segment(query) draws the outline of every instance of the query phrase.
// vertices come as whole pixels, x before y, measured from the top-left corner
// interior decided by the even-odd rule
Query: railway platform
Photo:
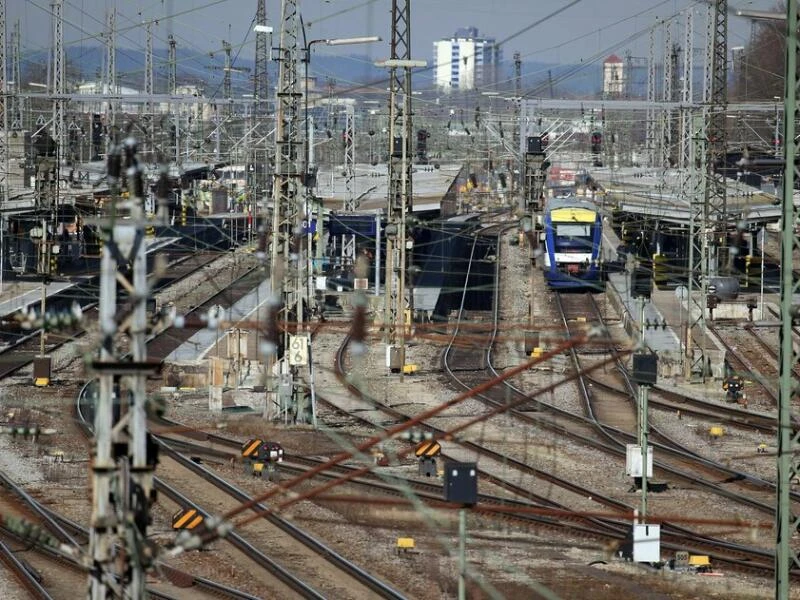
[[[205,329],[200,329],[165,358],[165,362],[191,362],[203,360],[212,353],[222,356],[228,356],[221,347],[227,334],[225,330]],[[257,320],[258,309],[266,303],[270,296],[270,282],[267,278],[256,288],[234,303],[230,308],[225,310],[224,320],[233,323],[248,320]]]
[[[703,371],[699,349],[705,349],[707,369],[713,379],[721,379],[724,375],[725,351],[711,335],[704,334],[696,327],[692,328],[690,350],[687,354],[687,328],[698,319],[701,308],[697,303],[698,299],[691,300],[672,289],[659,289],[654,287],[650,299],[645,301],[643,318],[644,324],[644,342],[646,347],[659,355],[659,375],[677,385],[684,382],[688,387],[704,382],[697,372]],[[626,272],[610,274],[607,289],[608,296],[620,315],[624,328],[633,339],[639,339],[642,331],[642,311],[641,300],[632,298],[630,294],[630,268]],[[621,242],[610,227],[606,226],[603,232],[604,257],[615,256]],[[685,358],[688,354],[692,355],[690,363],[695,371],[687,382],[685,376]]]
[[[25,311],[30,307],[38,311],[41,304],[43,286],[46,300],[81,284],[76,281],[52,281],[44,287],[41,281],[23,280],[11,280],[3,283],[0,293],[0,319],[4,320],[20,310]]]

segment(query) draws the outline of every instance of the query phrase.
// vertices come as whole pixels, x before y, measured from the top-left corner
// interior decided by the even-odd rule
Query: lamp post
[[[305,211],[308,218],[307,238],[308,260],[313,266],[315,271],[319,271],[320,265],[311,260],[312,238],[310,212],[312,207],[313,197],[312,190],[315,186],[315,178],[312,173],[310,158],[313,130],[309,116],[309,98],[308,93],[309,69],[312,47],[316,44],[323,44],[329,46],[338,46],[370,43],[382,41],[381,36],[369,36],[327,39],[323,38],[306,41],[305,28],[301,17],[301,22],[304,46],[304,91],[303,95],[304,105],[304,116],[305,130],[303,183],[305,188]],[[318,246],[316,257],[321,260],[322,254],[320,245],[323,240],[323,206],[321,202],[317,205],[316,232],[318,239]],[[313,278],[312,269],[308,268],[309,301],[313,292]]]

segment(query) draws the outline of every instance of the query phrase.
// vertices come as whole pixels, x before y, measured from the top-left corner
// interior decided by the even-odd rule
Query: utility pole
[[[22,122],[22,98],[20,94],[21,86],[20,55],[20,23],[18,19],[14,25],[11,37],[12,69],[12,73],[11,77],[14,82],[14,93],[11,97],[11,110],[10,114],[11,126],[11,131],[20,131],[23,129]],[[6,0],[0,0],[4,3]]]
[[[641,384],[638,385],[638,419],[639,423],[638,432],[638,442],[640,446],[641,454],[641,494],[640,515],[643,522],[646,522],[648,502],[647,494],[649,451],[648,386]],[[646,298],[640,296],[640,314],[641,340],[642,348],[646,350],[645,337],[645,310]]]
[[[172,34],[169,34],[168,39],[168,93],[173,94],[177,94],[177,54],[176,41]]]
[[[168,34],[168,75],[167,90],[170,95],[177,95],[177,56],[176,41],[172,34]],[[175,110],[170,106],[169,111],[173,116],[174,138],[174,160],[179,169],[181,168],[180,135],[180,124],[181,110]]]
[[[709,369],[705,350],[706,326],[705,313],[708,302],[709,278],[720,270],[727,274],[730,258],[727,251],[728,219],[726,201],[726,186],[723,174],[716,171],[716,165],[724,163],[725,154],[725,113],[727,105],[727,0],[715,0],[713,6],[709,4],[707,16],[707,50],[702,118],[696,119],[694,129],[697,133],[695,158],[700,158],[703,171],[694,179],[699,184],[692,199],[690,222],[688,293],[689,304],[686,347],[687,351],[686,376],[690,377],[694,361],[692,333],[695,324],[700,324],[703,344],[699,357],[701,377],[705,378]],[[693,320],[691,308],[693,288],[699,290],[701,294],[698,319]],[[689,167],[694,168],[694,159]]]
[[[411,68],[425,66],[425,61],[411,61],[411,34],[410,0],[392,0],[392,31],[390,59],[380,65],[390,68],[389,133],[389,177],[388,222],[386,230],[386,297],[385,324],[387,351],[387,368],[401,373],[405,362],[405,283],[407,256],[406,223],[408,215],[413,209],[411,145],[413,127],[411,110]]]
[[[153,21],[149,20],[145,24],[146,37],[145,60],[145,95],[149,98],[152,98],[154,92],[153,79],[153,52],[152,29]],[[147,148],[150,154],[150,162],[155,162],[155,142],[154,138],[155,130],[155,123],[154,104],[148,99],[145,105],[145,121],[147,124]]]
[[[248,196],[250,200],[250,213],[254,227],[259,206],[263,205],[263,201],[266,195],[269,172],[269,161],[270,149],[268,139],[268,127],[266,123],[268,112],[269,87],[268,68],[270,29],[267,25],[267,17],[266,0],[256,0],[257,4],[255,28],[256,32],[254,85],[253,126],[252,132],[253,140],[250,162],[252,166],[252,175]]]
[[[663,91],[662,98],[665,103],[672,101],[673,68],[672,53],[671,20],[668,20],[663,23],[663,39],[664,44],[663,67]],[[671,115],[669,109],[661,110],[660,161],[659,167],[664,168],[668,168],[672,140],[671,137]]]
[[[93,505],[90,536],[90,551],[93,567],[90,573],[90,599],[105,600],[110,597],[141,598],[146,596],[146,570],[150,567],[153,556],[147,537],[150,504],[155,500],[153,477],[156,462],[155,445],[150,441],[146,423],[146,377],[158,371],[158,364],[146,361],[147,314],[146,306],[150,291],[147,284],[143,170],[136,159],[136,142],[128,142],[124,149],[114,147],[109,155],[107,179],[112,193],[111,215],[98,223],[105,241],[101,261],[99,319],[101,339],[99,351],[91,366],[98,375],[99,388],[95,403],[95,449],[93,465]],[[118,336],[127,335],[130,346],[130,359],[125,359],[117,354]],[[117,306],[117,281],[130,293],[127,306]],[[123,170],[127,176],[129,199],[123,200],[120,195],[120,183]],[[114,421],[114,402],[128,408]]]
[[[8,142],[9,136],[9,127],[8,84],[6,56],[6,20],[7,16],[5,0],[0,0],[0,79],[0,94],[2,98],[0,102],[0,109],[2,116],[3,133],[0,142],[0,167],[3,171],[0,177],[0,191],[2,195],[1,203],[6,204],[10,198],[9,171],[10,167]],[[3,292],[5,244],[4,234],[5,224],[2,212],[0,212],[0,292]],[[12,112],[16,108],[15,104],[18,100],[19,81],[15,80],[15,92],[12,102]]]
[[[52,115],[52,136],[56,147],[52,171],[46,175],[50,180],[48,209],[50,213],[49,227],[43,223],[43,228],[40,247],[42,252],[41,274],[51,274],[50,258],[52,249],[52,240],[51,235],[55,233],[56,219],[60,197],[60,183],[61,165],[66,159],[64,116],[65,70],[63,40],[63,0],[54,0],[51,5],[52,15],[51,94],[53,94]]]
[[[522,92],[521,55],[519,51],[513,53],[514,69],[514,85],[515,89],[514,108],[513,147],[516,153],[515,157],[521,157],[523,150],[521,144],[521,118],[520,120],[522,97]],[[512,177],[513,192],[515,192],[520,188],[518,178]],[[516,158],[517,167],[521,174],[523,170],[522,165],[522,161]]]
[[[795,117],[799,83],[797,74],[798,56],[800,49],[798,42],[799,11],[798,0],[787,0],[786,25],[786,43],[783,139],[785,157],[781,208],[782,218],[781,273],[780,296],[780,322],[778,427],[777,456],[775,587],[775,600],[788,600],[791,587],[790,570],[800,566],[796,537],[798,523],[791,499],[792,484],[798,476],[798,437],[796,433],[792,402],[797,397],[798,381],[793,372],[799,356],[794,351],[792,330],[797,318],[797,306],[794,302],[800,283],[796,280],[792,269],[794,252],[800,248],[800,239],[794,227],[798,216],[793,197],[798,174],[795,162],[799,152]]]
[[[648,105],[646,115],[646,137],[647,165],[652,168],[655,164],[656,110],[654,105],[655,101],[655,82],[656,76],[655,53],[655,26],[652,26],[649,32],[648,75],[647,80],[647,97]]]
[[[3,126],[3,133],[0,139],[0,168],[2,172],[0,176],[0,188],[2,192],[2,200],[5,204],[9,198],[9,183],[8,179],[9,165],[9,153],[8,144],[9,132],[8,123],[9,117],[8,96],[8,68],[6,58],[6,0],[0,0],[0,107],[0,120]],[[4,252],[1,244],[0,245],[0,255]],[[2,281],[2,273],[0,269],[0,286]],[[15,86],[19,85],[19,81],[15,81]],[[0,220],[0,229],[4,226]]]
[[[682,172],[681,183],[681,194],[685,197],[689,197],[690,191],[690,181],[689,174],[690,168],[691,122],[693,95],[693,84],[692,80],[693,66],[693,10],[686,10],[685,15],[684,35],[685,42],[683,59],[683,75],[680,116],[681,124],[680,146],[681,150],[679,156],[678,165]]]
[[[710,76],[710,81],[705,81],[710,93],[708,104],[707,133],[707,153],[705,165],[706,178],[705,183],[705,230],[713,232],[714,238],[713,243],[708,246],[710,254],[704,257],[708,265],[708,274],[712,275],[719,271],[723,274],[729,273],[730,259],[728,253],[727,230],[728,221],[727,208],[726,187],[724,175],[715,168],[724,164],[726,153],[727,68],[727,0],[714,0],[713,19],[709,21],[709,32],[711,68],[707,72]],[[707,280],[703,296],[707,295]]]
[[[107,16],[106,53],[105,87],[104,93],[109,93],[112,97],[117,93],[116,72],[116,8],[112,6]],[[116,133],[116,104],[114,100],[109,100],[106,105],[106,151],[109,152],[111,147],[115,141]]]
[[[233,67],[231,55],[232,53],[232,45],[226,40],[221,41],[224,54],[224,66],[215,66],[217,65],[205,67],[212,70],[223,70],[223,98],[225,107],[223,112],[226,120],[231,116],[232,108],[232,87],[231,76],[232,72],[250,72],[250,69],[246,67]],[[212,58],[215,55],[211,53]]]
[[[280,46],[278,50],[279,72],[277,87],[275,142],[275,167],[273,189],[273,212],[270,263],[270,278],[273,301],[279,305],[274,318],[285,325],[277,341],[278,350],[267,357],[267,396],[264,416],[268,419],[279,418],[285,422],[304,419],[303,393],[298,384],[298,369],[307,365],[308,335],[298,335],[303,324],[306,307],[306,260],[302,257],[303,249],[302,215],[300,209],[303,203],[298,191],[298,179],[302,174],[298,161],[301,145],[298,126],[300,90],[298,86],[298,17],[296,0],[282,0]]]
[[[352,104],[348,104],[345,111],[344,152],[345,193],[343,210],[344,214],[353,214],[356,210],[355,187],[355,153],[354,108]],[[351,268],[355,267],[356,239],[355,234],[345,234],[342,241],[342,259],[344,268]]]
[[[64,103],[63,96],[65,92],[65,69],[63,39],[63,0],[55,0],[51,3],[53,18],[53,50],[51,67],[52,79],[52,91],[54,95],[53,106],[53,138],[56,144],[56,173],[55,200],[53,217],[58,204],[59,184],[61,163],[66,159],[65,152]]]
[[[231,76],[231,55],[232,47],[230,43],[224,40],[223,39],[222,44],[225,57],[223,80],[223,96],[226,101],[226,103],[230,101],[232,97]],[[227,115],[229,112],[229,107],[226,111]]]

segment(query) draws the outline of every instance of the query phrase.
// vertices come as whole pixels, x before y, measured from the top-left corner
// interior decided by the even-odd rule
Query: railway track
[[[348,475],[347,484],[366,488],[371,492],[394,496],[406,496],[410,490],[418,498],[433,505],[442,505],[442,493],[441,484],[373,472],[353,476],[361,467],[337,464],[313,476],[320,479],[333,480]],[[511,512],[502,514],[503,519],[512,519],[525,525],[552,525],[554,520],[524,513],[538,508],[545,512],[547,508],[555,509],[560,508],[550,500],[532,493],[528,490],[484,473],[488,480],[524,500],[481,493],[477,494],[480,504],[508,508]],[[208,456],[224,461],[238,460],[242,442],[216,434],[197,432],[187,432],[189,436],[205,442],[211,446],[169,438],[168,444],[182,448],[182,452],[192,455]],[[324,460],[288,454],[284,456],[284,461],[280,466],[280,471],[301,474],[324,464]],[[475,507],[476,512],[491,518],[498,518],[498,512]],[[581,519],[574,519],[573,530],[582,533],[592,533],[578,524]],[[168,420],[163,422],[172,428],[185,429],[181,424]],[[365,425],[374,427],[374,423],[365,418],[359,417]],[[230,452],[217,450],[215,446],[230,448]],[[520,509],[520,513],[513,513],[514,508]],[[620,540],[625,532],[620,531]]]
[[[283,518],[270,512],[265,505],[256,502],[251,509],[262,514],[263,520],[280,530],[284,534],[353,579],[353,585],[360,585],[369,590],[369,595],[396,600],[404,598],[401,593],[346,558],[319,540]],[[325,598],[326,596],[310,586],[286,568],[237,533],[231,532],[226,539],[250,557],[259,565],[304,598]],[[184,455],[170,445],[170,441],[154,436],[161,449],[162,454],[182,467],[229,496],[238,503],[252,503],[252,497],[245,492]],[[202,514],[209,515],[210,511],[187,497],[162,479],[156,477],[156,488],[182,508],[194,507]],[[82,426],[88,431],[90,418],[86,414],[88,402],[87,398],[91,397],[87,384],[80,396],[76,409]]]
[[[508,456],[499,454],[479,445],[459,440],[459,444],[484,457],[497,460],[501,464],[518,468],[526,472],[535,474],[537,478],[562,486],[584,497],[589,496],[608,507],[624,512],[631,512],[630,507],[611,498],[597,495],[595,491],[578,486],[569,481],[535,469]],[[487,363],[487,347],[476,344],[472,338],[469,343],[457,346],[451,344],[445,354],[445,369],[453,358],[455,347],[463,353],[469,351],[480,355],[476,358],[461,360],[456,367],[448,369],[452,377],[458,372],[456,379],[465,387],[471,387],[463,381],[464,374],[473,372]],[[614,531],[612,539],[620,540],[624,538],[629,527],[625,522],[608,521],[594,524],[593,535],[609,537],[609,529]],[[376,409],[391,416],[396,423],[406,420],[408,416],[373,399],[365,398],[371,410]],[[761,555],[756,549],[744,561],[730,554],[722,561],[744,568],[752,566],[753,555]],[[699,536],[693,536],[693,544],[687,545],[685,537],[681,539],[682,543],[674,546],[666,545],[677,550],[688,547],[698,549]],[[503,485],[503,481],[481,469],[480,475],[493,483]],[[429,423],[424,423],[425,428],[440,436],[446,436],[446,432]],[[727,546],[731,552],[745,556],[748,552],[731,544]],[[342,372],[344,344],[337,359],[337,369]],[[552,507],[553,501],[547,498],[539,498],[540,501]],[[771,560],[770,556],[763,555],[759,557],[765,562]],[[365,397],[361,391],[354,390],[355,394]],[[488,337],[492,339],[496,332],[491,331]],[[719,542],[710,541],[719,549]],[[354,411],[348,411],[354,416]],[[528,491],[527,496],[532,496]],[[567,507],[562,508],[567,511]]]
[[[37,330],[26,334],[11,344],[0,350],[0,379],[10,376],[32,363],[35,357],[41,355],[41,332]],[[220,253],[197,253],[171,263],[168,269],[169,276],[160,278],[155,291],[160,291],[181,281],[218,258]],[[68,329],[64,331],[60,330],[58,336],[47,333],[43,353],[47,355],[85,335],[89,328],[87,322],[87,326]],[[97,299],[88,297],[81,302],[81,307],[86,319],[91,323],[94,319]]]
[[[7,544],[0,540],[0,560],[6,567],[16,578],[30,595],[31,598],[42,600],[52,600],[52,597],[42,584],[40,578],[36,572],[24,562],[20,560]]]
[[[770,554],[754,548],[746,548],[720,540],[712,540],[705,538],[703,542],[705,548],[714,550],[715,557],[719,561],[731,560],[737,564],[741,556],[750,556],[749,560],[761,562],[766,571],[772,571],[772,558]],[[500,393],[502,400],[481,393],[480,399],[495,407],[501,402],[506,404],[510,402],[524,404],[529,396],[509,381],[503,381],[504,385],[507,389]],[[572,430],[544,419],[539,414],[536,419],[521,411],[510,410],[508,413],[531,425],[549,428],[555,435],[567,435],[573,439],[577,436]],[[579,422],[584,426],[595,427],[595,419],[580,418],[540,401],[526,405],[527,407],[552,412],[573,422]],[[587,436],[577,435],[579,440],[603,451],[624,455],[624,444],[620,447],[619,443],[608,437],[604,442]],[[738,494],[732,494],[716,485],[702,482],[687,472],[680,472],[673,468],[671,474],[683,480],[702,485],[728,498],[742,500]],[[675,536],[682,540],[683,544],[696,547],[702,537],[685,530],[674,528]],[[462,387],[467,388],[476,384],[474,379],[466,381],[458,370],[450,369],[447,374]],[[744,502],[772,515],[773,507],[757,500],[744,498]],[[486,361],[490,366],[491,375],[498,375],[497,371],[492,367],[491,344],[487,344]],[[750,477],[758,485],[770,489],[770,484]],[[587,311],[583,309],[580,321],[584,327]],[[578,386],[589,393],[585,382]],[[625,422],[630,423],[635,421],[625,417]],[[594,410],[588,399],[589,410]],[[591,495],[594,499],[603,495]],[[494,340],[495,331],[489,339]],[[719,550],[725,548],[725,555]],[[592,350],[590,354],[595,354],[597,350]]]
[[[54,547],[40,537],[36,540],[25,538],[3,527],[0,532],[16,543],[32,550],[60,568],[65,568],[88,577],[88,561],[83,554],[88,548],[90,533],[85,527],[58,514],[51,509],[43,506],[23,489],[1,472],[2,485],[9,493],[9,497],[17,497],[22,510],[35,516],[37,524],[48,531],[65,548],[72,548],[69,553]],[[229,598],[233,600],[255,600],[254,596],[211,580],[193,575],[158,561],[156,568],[166,579],[180,587],[192,587],[199,592],[206,592],[214,598]],[[147,590],[151,597],[171,600],[172,596],[152,588]],[[39,581],[41,588],[46,588],[46,581]],[[28,572],[36,575],[29,566],[25,565]]]

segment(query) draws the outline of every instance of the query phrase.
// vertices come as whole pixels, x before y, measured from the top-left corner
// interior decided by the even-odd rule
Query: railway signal
[[[440,443],[434,440],[426,440],[419,443],[415,450],[415,454],[419,459],[419,474],[428,477],[434,477],[438,474],[436,457],[440,455],[441,451],[441,447]]]

